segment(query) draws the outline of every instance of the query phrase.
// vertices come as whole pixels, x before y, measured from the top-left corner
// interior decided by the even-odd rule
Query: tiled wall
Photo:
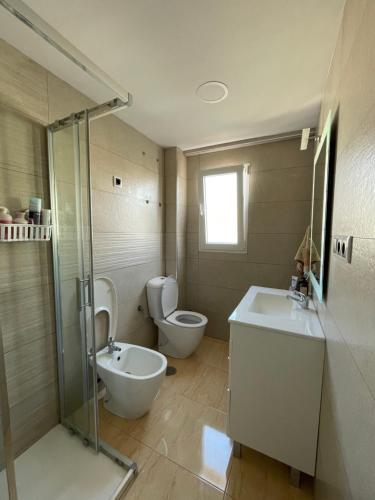
[[[347,0],[343,20],[327,83],[321,113],[320,128],[322,128],[329,110],[338,115],[338,132],[332,229],[333,235],[354,235],[352,263],[349,265],[331,256],[326,303],[320,307],[320,316],[327,340],[327,345],[317,466],[316,497],[320,500],[369,500],[375,497],[375,269],[375,97],[374,85],[375,65],[375,3],[371,0]]]
[[[166,195],[166,271],[167,275],[172,275],[177,276],[179,287],[179,297],[178,308],[183,309],[186,305],[186,251],[187,195],[187,166],[186,159],[183,152],[177,148],[170,148],[165,151],[165,173]]]
[[[312,184],[313,149],[311,144],[307,151],[299,151],[300,140],[286,140],[272,143],[241,148],[189,157],[187,163],[188,192],[187,241],[187,262],[186,271],[187,293],[187,304],[189,308],[207,315],[209,321],[206,334],[227,340],[229,333],[227,318],[251,285],[285,288],[289,287],[291,275],[295,273],[294,257],[309,222]],[[248,241],[248,249],[246,254],[203,252],[198,252],[198,173],[200,169],[205,169],[243,164],[248,162],[252,171],[249,177],[250,187]]]
[[[148,279],[165,272],[163,245],[164,218],[163,189],[164,182],[163,149],[112,115],[92,123],[91,130],[94,215],[94,264],[96,273],[110,276],[115,282],[119,300],[118,339],[149,346],[155,344],[155,328],[147,313],[145,286]],[[3,329],[12,416],[12,423],[17,453],[29,446],[57,422],[57,396],[53,282],[51,248],[49,243],[0,244],[0,322]],[[49,204],[46,134],[45,126],[54,120],[93,105],[88,99],[4,42],[0,40],[0,204],[15,209],[27,205],[30,196],[39,194]],[[112,185],[112,175],[123,177],[123,188],[115,189]],[[144,312],[136,310],[142,304]]]
[[[147,313],[146,283],[152,277],[164,274],[165,265],[164,254],[164,156],[163,149],[113,116],[93,121],[91,129],[92,155],[94,238],[94,273],[111,277],[117,289],[119,298],[118,339],[152,347],[155,343],[155,326]],[[123,187],[119,189],[112,186],[112,179],[114,175],[122,177]],[[143,307],[143,312],[138,311],[139,304]]]

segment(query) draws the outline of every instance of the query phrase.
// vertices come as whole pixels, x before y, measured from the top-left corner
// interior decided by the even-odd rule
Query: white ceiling
[[[186,149],[207,145],[280,133],[316,125],[321,96],[336,41],[344,0],[73,0],[26,0],[27,4],[39,15],[134,96],[134,106],[121,115],[125,121],[163,146],[177,146]],[[226,83],[230,89],[227,99],[217,104],[208,104],[199,100],[195,94],[196,88],[206,80],[218,80]],[[59,66],[59,76],[75,86],[70,71]],[[42,63],[52,71],[56,62],[50,54]],[[38,60],[37,47],[27,46],[28,55]],[[92,89],[81,88],[82,93],[92,94]]]

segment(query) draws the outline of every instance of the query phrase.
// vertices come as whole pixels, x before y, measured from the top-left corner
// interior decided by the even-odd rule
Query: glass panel
[[[12,445],[9,415],[9,408],[6,377],[4,355],[3,350],[2,331],[0,326],[0,499],[8,500],[16,500],[17,497],[14,473],[14,465],[11,446]]]
[[[237,173],[225,173],[227,174],[209,175],[203,177],[204,189],[205,215],[206,243],[211,244],[238,244],[238,202]]]
[[[7,472],[5,464],[5,453],[3,433],[3,423],[2,414],[1,399],[0,401],[0,498],[6,500],[9,498],[8,493]]]
[[[80,192],[81,202],[81,232],[82,254],[82,273],[85,280],[84,287],[84,300],[86,304],[81,315],[81,329],[83,338],[84,338],[87,368],[87,377],[86,381],[87,389],[87,399],[85,411],[87,415],[90,438],[98,444],[98,433],[96,429],[95,422],[98,410],[96,397],[97,381],[95,360],[92,354],[96,352],[94,331],[95,321],[92,317],[94,300],[93,281],[92,243],[91,218],[91,206],[90,169],[88,149],[89,139],[89,123],[86,115],[86,119],[78,125],[79,144],[80,168],[80,178],[81,188]]]
[[[88,304],[90,299],[91,261],[91,237],[88,171],[86,121],[50,133],[51,172],[54,183],[52,198],[55,214],[54,262],[55,269],[56,308],[59,349],[59,375],[61,415],[62,421],[82,433],[83,437],[92,440],[96,439],[94,420],[96,402],[93,396],[93,375],[88,354],[91,345],[86,340],[92,338],[91,308]]]

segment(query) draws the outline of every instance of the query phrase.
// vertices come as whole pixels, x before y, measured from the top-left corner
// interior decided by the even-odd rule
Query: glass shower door
[[[4,357],[1,324],[0,326],[0,498],[6,500],[17,500],[14,465],[12,449],[9,408]]]
[[[91,200],[89,157],[89,128],[87,112],[68,126],[49,127],[50,177],[54,232],[53,242],[56,314],[58,349],[60,408],[61,421],[98,450],[98,409],[96,395],[96,369],[93,306]]]

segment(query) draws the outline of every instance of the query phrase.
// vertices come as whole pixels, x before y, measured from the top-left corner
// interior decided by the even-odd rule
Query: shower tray
[[[93,449],[84,446],[78,437],[70,435],[67,429],[59,424],[50,431],[15,460],[18,500],[119,500],[134,478],[135,473],[133,469],[126,470],[102,453],[97,454]],[[5,493],[1,491],[1,484],[6,485],[6,481],[0,481],[0,498],[6,498]],[[5,474],[3,470],[0,475]]]

